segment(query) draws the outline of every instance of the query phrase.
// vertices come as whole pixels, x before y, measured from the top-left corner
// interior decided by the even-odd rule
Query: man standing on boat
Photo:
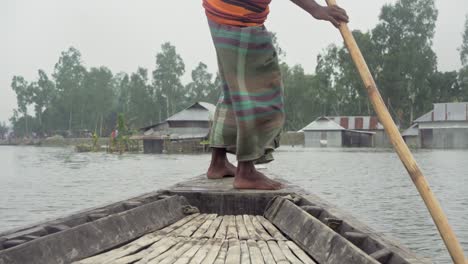
[[[205,9],[217,55],[219,71],[222,87],[222,95],[217,105],[215,116],[210,135],[210,145],[212,149],[212,160],[206,176],[211,179],[217,179],[228,176],[235,176],[234,187],[240,189],[281,189],[281,184],[267,177],[255,169],[254,164],[266,163],[273,160],[272,151],[279,146],[279,135],[282,129],[285,117],[283,106],[283,89],[281,75],[276,52],[272,42],[272,36],[263,25],[267,17],[271,0],[203,0],[203,5]],[[291,0],[316,19],[329,21],[337,27],[341,22],[348,23],[348,17],[345,11],[337,6],[331,7],[321,6],[313,0]],[[228,161],[226,154],[228,152],[236,154],[238,162],[237,168]]]

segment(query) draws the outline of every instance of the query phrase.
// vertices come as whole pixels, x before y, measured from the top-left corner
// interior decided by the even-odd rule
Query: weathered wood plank
[[[168,250],[161,254],[153,258],[146,260],[146,258],[142,259],[139,263],[138,261],[137,264],[147,263],[150,264],[154,264],[159,263],[163,260],[171,256],[178,250],[186,244],[186,241],[182,239],[184,238],[178,238],[179,242]]]
[[[268,232],[271,236],[277,240],[285,241],[287,240],[281,232],[269,221],[264,217],[259,215],[256,216],[256,217],[262,225]]]
[[[249,235],[244,222],[243,217],[242,215],[237,215],[235,216],[237,231],[238,229],[238,235],[240,240],[247,240],[249,239]]]
[[[241,254],[240,243],[238,239],[231,239],[227,241],[229,246],[227,253],[225,264],[240,264],[241,258]]]
[[[310,257],[292,241],[286,241],[285,243],[298,258],[305,264],[318,264]]]
[[[223,219],[223,217],[222,216],[218,216],[212,223],[209,227],[208,229],[203,236],[203,237],[208,238],[213,238],[218,230],[219,227]]]
[[[207,241],[207,239],[201,239],[197,240],[194,240],[193,246],[179,257],[174,263],[175,264],[188,264],[190,261],[194,256]]]
[[[211,226],[212,222],[216,219],[217,215],[218,214],[212,214],[208,215],[203,224],[193,233],[192,237],[195,238],[202,238],[207,231],[210,226]]]
[[[188,204],[187,200],[183,197],[177,196],[149,203],[130,210],[107,216],[91,222],[81,224],[28,242],[17,246],[0,251],[0,263],[69,263],[90,257],[114,248],[119,245],[127,243],[148,233],[157,230],[173,223],[185,217],[182,208]],[[119,233],[115,234],[118,229]]]
[[[199,217],[195,219],[197,220],[189,222],[186,226],[187,226],[184,230],[177,234],[177,236],[184,237],[189,237],[203,224],[205,220],[208,216],[207,214],[203,214]]]
[[[219,251],[215,261],[214,264],[224,264],[225,262],[226,257],[228,248],[228,242],[229,241],[225,240],[222,245]]]
[[[262,255],[260,248],[258,246],[257,242],[251,239],[250,238],[247,242],[248,247],[250,255],[251,264],[264,264],[265,262]]]
[[[319,220],[309,214],[293,203],[282,197],[276,197],[265,212],[265,217],[270,221],[285,234],[304,248],[304,250],[320,263],[338,264],[345,263],[354,264],[352,263],[367,264],[378,264],[378,262],[340,235],[335,232]]]
[[[265,241],[259,240],[261,241],[257,241],[257,243],[259,247],[262,254],[263,258],[265,262],[266,263],[271,264],[275,264],[276,262],[273,257],[267,244]]]
[[[249,215],[243,215],[244,223],[245,225],[250,238],[251,239],[256,240],[260,240],[260,236],[257,233]]]
[[[146,247],[158,241],[163,238],[157,232],[153,232],[138,239],[126,245],[104,253],[99,255],[94,256],[77,262],[77,263],[84,264],[103,263],[107,263],[117,259],[125,256],[130,255],[138,251],[142,248]]]
[[[250,254],[248,246],[246,240],[241,240],[240,243],[241,255],[241,259],[240,263],[243,264],[251,264],[250,258]]]
[[[231,215],[227,216],[226,216],[228,221],[227,222],[227,228],[226,239],[238,239],[238,234],[235,222],[235,217]]]
[[[179,228],[183,226],[201,214],[197,213],[195,214],[194,214],[187,216],[171,225],[168,226],[158,231],[158,233],[163,234],[168,234]]]
[[[209,251],[204,259],[203,258],[202,264],[213,264],[216,259],[221,248],[223,244],[224,240],[220,239],[216,239],[213,241],[215,241],[213,246]]]
[[[217,231],[214,237],[218,239],[223,239],[223,241],[226,237],[227,229],[227,221],[226,217],[222,217],[222,221],[219,226]]]
[[[213,239],[208,239],[204,244],[196,253],[190,261],[189,263],[192,264],[201,264],[208,254],[208,253],[213,246],[214,246],[215,240]]]
[[[144,257],[151,252],[149,251],[151,250],[146,249],[131,255],[129,255],[115,260],[110,263],[115,264],[125,264],[138,263],[137,261],[141,260]]]
[[[180,238],[172,237],[165,237],[165,238],[161,240],[154,244],[147,250],[145,250],[149,253],[143,257],[138,263],[146,263],[151,260],[163,254],[174,247],[179,243],[181,239]]]
[[[192,248],[194,247],[197,242],[196,240],[190,239],[184,239],[183,242],[184,244],[179,248],[171,254],[169,255],[165,258],[160,261],[155,262],[157,261],[154,260],[148,263],[153,264],[174,264],[181,256]]]
[[[192,225],[198,221],[201,217],[202,218],[206,216],[203,214],[195,214],[195,217],[194,217],[188,221],[186,223],[175,228],[167,235],[172,236],[178,236],[183,232],[191,225]]]
[[[288,264],[290,263],[282,251],[279,247],[276,241],[268,241],[267,244],[273,257],[277,264]]]
[[[285,241],[281,240],[279,240],[278,243],[279,248],[280,248],[285,256],[291,264],[303,264],[303,263],[300,259],[296,257],[288,246],[287,246]]]
[[[256,217],[252,215],[250,218],[255,229],[257,233],[260,237],[261,239],[266,241],[273,240],[273,237],[269,236],[271,235],[267,233],[265,229],[261,224]]]

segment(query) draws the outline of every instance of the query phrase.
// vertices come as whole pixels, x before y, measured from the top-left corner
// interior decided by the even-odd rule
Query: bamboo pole
[[[380,121],[383,125],[388,136],[397,153],[409,174],[426,205],[450,254],[452,259],[455,264],[461,264],[468,263],[465,259],[463,250],[456,236],[448,222],[448,220],[434,194],[431,190],[429,185],[408,147],[404,141],[388,110],[383,101],[371,73],[359,48],[351,32],[346,23],[341,23],[339,29],[349,52],[357,68],[367,90],[369,98]],[[332,6],[336,5],[336,0],[326,0],[328,6]]]

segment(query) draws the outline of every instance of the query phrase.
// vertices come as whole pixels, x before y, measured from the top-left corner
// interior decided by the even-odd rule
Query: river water
[[[143,193],[166,187],[205,172],[210,155],[153,155],[135,154],[113,155],[102,153],[75,153],[72,148],[0,147],[0,232],[9,229],[68,214],[83,209],[136,196]],[[376,230],[401,242],[420,255],[431,258],[436,263],[452,263],[423,203],[397,156],[389,150],[361,149],[315,149],[283,147],[276,152],[276,161],[267,165],[267,170],[316,194],[350,213]],[[468,256],[468,169],[468,151],[417,150],[415,156],[439,199]]]

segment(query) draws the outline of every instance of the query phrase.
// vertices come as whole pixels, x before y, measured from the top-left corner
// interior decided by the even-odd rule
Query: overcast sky
[[[38,69],[44,69],[49,75],[62,52],[72,45],[80,50],[86,67],[105,65],[115,73],[122,71],[129,73],[135,71],[140,66],[153,70],[155,63],[155,56],[163,42],[169,41],[176,46],[186,65],[186,75],[183,82],[189,81],[191,71],[201,60],[208,65],[211,72],[216,72],[215,56],[200,0],[166,1],[155,0],[0,0],[0,121],[7,121],[16,105],[16,97],[10,86],[12,75],[22,75],[28,80],[35,80]],[[327,23],[315,20],[287,0],[273,0],[270,15],[266,25],[272,31],[277,32],[280,45],[286,52],[286,61],[291,64],[302,64],[307,72],[313,72],[316,64],[316,55],[331,43],[341,43],[341,38],[337,30]],[[459,54],[457,50],[463,40],[461,36],[465,16],[468,12],[468,0],[436,0],[439,15],[434,43],[434,49],[437,54],[439,70],[456,70],[460,68]],[[338,3],[347,10],[351,20],[350,25],[352,29],[368,30],[374,27],[383,4],[394,2],[394,0],[342,0]]]

